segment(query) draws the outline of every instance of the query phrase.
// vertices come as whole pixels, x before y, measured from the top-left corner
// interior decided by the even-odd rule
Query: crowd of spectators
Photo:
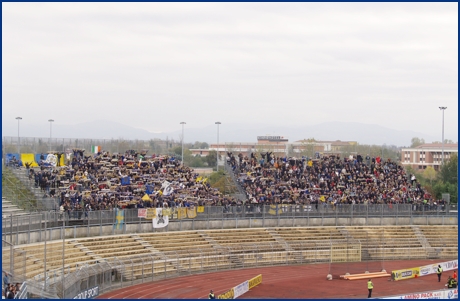
[[[73,149],[73,156],[66,156],[68,162],[63,166],[51,166],[41,161],[38,168],[27,167],[30,181],[43,192],[43,196],[58,199],[59,211],[68,213],[79,212],[79,217],[86,216],[88,211],[99,210],[110,210],[114,208],[183,207],[214,205],[228,207],[243,204],[239,200],[222,194],[191,168],[184,165],[173,156],[148,155],[144,152],[129,150],[122,154],[113,154],[103,151],[96,154],[85,155],[85,149]],[[389,159],[383,160],[379,157],[372,158],[367,155],[364,159],[361,155],[342,157],[335,155],[318,155],[313,158],[278,157],[270,152],[246,155],[227,152],[227,161],[237,176],[237,182],[244,190],[248,200],[246,204],[261,204],[265,205],[284,204],[310,205],[329,204],[335,207],[344,204],[422,204],[429,208],[444,204],[442,200],[434,200],[423,188],[414,175],[407,175],[403,167]]]
[[[73,155],[65,166],[51,166],[39,163],[40,167],[29,169],[29,179],[36,187],[41,189],[44,197],[58,198],[60,210],[69,214],[76,211],[81,213],[96,210],[109,210],[115,208],[184,207],[210,205],[226,205],[236,203],[235,199],[221,194],[218,189],[212,188],[205,178],[194,172],[192,168],[182,165],[180,161],[171,156],[149,156],[144,152],[138,152],[130,150],[122,154],[112,154],[103,151],[96,154],[85,155],[84,150],[80,149],[73,149]]]
[[[434,200],[422,187],[414,175],[407,175],[403,167],[389,159],[383,160],[379,157],[372,158],[367,155],[364,159],[361,155],[342,157],[338,155],[318,155],[314,158],[276,157],[271,152],[261,153],[259,157],[253,153],[248,157],[240,153],[235,156],[232,152],[228,152],[227,161],[231,166],[251,203],[276,204],[316,204],[330,204],[334,206],[342,204],[422,204],[429,208],[434,206],[444,204],[442,200]]]
[[[12,284],[10,278],[11,280],[11,275],[4,271],[3,274],[3,284],[2,299],[14,299],[17,294],[19,293],[20,289],[20,283]]]

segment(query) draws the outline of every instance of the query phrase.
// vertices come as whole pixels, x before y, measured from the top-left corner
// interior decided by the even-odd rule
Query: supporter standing
[[[4,272],[3,281],[4,290],[6,287],[7,289],[7,287],[9,283],[9,278],[7,272]]]

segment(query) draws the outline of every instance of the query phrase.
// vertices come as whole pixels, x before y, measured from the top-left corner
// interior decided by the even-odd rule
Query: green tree
[[[457,179],[458,159],[458,155],[454,153],[453,155],[452,153],[450,160],[444,163],[444,166],[442,166],[439,174],[440,178],[440,180],[444,182],[453,184],[457,184]]]
[[[301,155],[304,156],[311,158],[315,157],[314,156],[315,150],[315,142],[316,142],[315,138],[308,138],[310,139],[306,139],[302,140],[301,145]]]
[[[173,153],[179,156],[183,155],[182,154],[182,146],[177,146],[173,148]],[[185,151],[185,146],[184,149]]]
[[[207,161],[208,166],[214,168],[216,166],[217,160],[217,151],[215,150],[211,150],[207,156],[205,157],[206,163]]]
[[[9,144],[11,145],[6,145],[4,149],[5,153],[16,153],[17,151],[17,146],[15,145]]]
[[[118,152],[119,153],[124,153],[128,150],[131,149],[130,143],[126,140],[122,139],[124,138],[119,138],[118,147],[117,146]]]
[[[433,191],[436,197],[437,198],[441,198],[443,193],[447,193],[450,194],[450,199],[451,203],[458,203],[458,189],[457,178],[458,158],[458,154],[452,154],[450,159],[442,167],[438,174],[437,180],[433,186]]]
[[[206,163],[201,156],[191,156],[189,159],[188,157],[184,155],[184,157],[186,157],[187,162],[189,162],[188,166],[193,167],[205,167],[205,163]]]
[[[49,147],[48,144],[43,142],[42,139],[39,139],[38,141],[38,145],[36,149],[37,149],[37,153],[47,153],[49,151]]]
[[[441,198],[443,193],[447,193],[450,194],[450,202],[456,204],[458,201],[458,188],[457,184],[453,184],[445,182],[439,181],[433,187],[433,191],[437,199]]]
[[[411,146],[409,147],[413,148],[417,147],[425,143],[425,140],[423,138],[413,137],[411,140]]]
[[[432,180],[436,178],[436,172],[432,166],[428,166],[423,172],[423,175],[426,179],[430,180],[430,185],[432,185]]]

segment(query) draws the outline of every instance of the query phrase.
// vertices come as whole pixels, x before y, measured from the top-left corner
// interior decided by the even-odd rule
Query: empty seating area
[[[62,268],[63,263],[62,259],[63,253],[62,241],[55,241],[46,243],[46,257],[45,254],[45,247],[44,243],[33,244],[20,246],[15,246],[15,256],[20,257],[19,252],[25,252],[23,259],[16,258],[14,268],[16,270],[25,272],[26,278],[31,278],[39,274],[44,273],[45,265],[45,256],[46,258],[46,270],[49,271],[57,270]],[[95,258],[76,247],[69,241],[66,241],[64,250],[65,258],[64,263],[65,269],[72,271],[78,266],[86,262],[93,263]],[[2,254],[2,261],[9,261],[10,252],[6,249]]]
[[[153,253],[145,246],[135,239],[127,235],[123,235],[121,236],[112,236],[98,237],[83,239],[76,239],[77,245],[81,246],[87,249],[92,252],[97,256],[101,258],[115,257],[119,258],[142,255]]]
[[[230,229],[129,234],[112,236],[70,239],[65,241],[65,268],[71,271],[86,263],[107,262],[112,266],[116,266],[120,274],[126,280],[133,280],[143,278],[160,279],[164,277],[173,277],[190,273],[268,265],[315,263],[332,261],[337,262],[379,260],[392,260],[428,258],[431,253],[435,252],[438,259],[446,259],[457,258],[458,243],[457,226],[355,226],[338,227],[313,227]],[[15,246],[15,271],[23,269],[28,279],[44,272],[44,243]],[[46,267],[48,271],[57,270],[62,267],[62,241],[47,242]],[[3,249],[2,258],[4,263],[10,262],[8,249]]]
[[[226,268],[231,268],[231,263],[228,258],[228,253],[226,249],[215,246],[202,235],[195,231],[183,231],[179,232],[166,232],[160,233],[138,234],[137,236],[145,242],[149,244],[156,250],[164,254],[165,258],[177,261],[176,267],[178,272],[185,270],[190,271],[202,270],[201,271]]]
[[[280,236],[283,239],[288,243],[294,245],[301,245],[298,243],[318,243],[333,240],[342,240],[347,238],[335,227],[298,227],[294,228],[276,228],[274,229]]]
[[[331,254],[330,250],[331,246],[330,241],[342,241],[347,238],[335,227],[297,227],[293,228],[275,228],[274,230],[280,237],[283,240],[289,245],[290,249],[301,252],[296,255],[296,260],[303,263],[307,262],[329,262]]]
[[[356,240],[360,241],[362,249],[366,251],[362,253],[363,260],[385,260],[400,259],[405,260],[426,258],[427,255],[426,250],[419,239],[411,226],[353,226],[345,227],[345,231]]]
[[[206,234],[222,247],[227,249],[230,256],[230,260],[234,268],[242,268],[254,266],[258,266],[278,264],[284,264],[288,258],[285,247],[272,235],[268,229],[260,228],[254,228],[252,229],[213,230],[206,231]]]
[[[254,228],[250,229],[241,229],[219,230],[211,230],[205,231],[207,235],[213,239],[217,243],[222,246],[230,248],[232,253],[237,253],[257,251],[285,251],[285,248],[269,233],[267,229],[261,228]]]
[[[195,231],[182,231],[180,232],[166,232],[160,233],[138,234],[139,238],[148,243],[154,248],[166,254],[167,253],[174,257],[195,257],[203,255],[213,251],[212,245],[207,241],[201,235]]]
[[[431,247],[433,252],[438,256],[444,258],[458,258],[458,226],[445,226],[427,225],[425,226],[418,226],[421,232],[422,232],[428,243]]]

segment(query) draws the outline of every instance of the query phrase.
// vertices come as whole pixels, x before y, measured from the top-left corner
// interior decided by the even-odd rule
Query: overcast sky
[[[221,120],[222,125],[238,123],[262,123],[292,126],[312,125],[328,121],[359,122],[438,135],[441,131],[442,114],[438,107],[445,106],[445,137],[457,141],[458,131],[458,3],[2,3],[2,119],[3,135],[16,135],[17,122],[14,117],[21,116],[21,134],[34,137],[36,128],[48,128],[50,118],[55,120],[53,127],[97,120],[116,121],[154,132],[161,132],[180,129],[180,121],[187,121],[187,127],[200,128]]]

